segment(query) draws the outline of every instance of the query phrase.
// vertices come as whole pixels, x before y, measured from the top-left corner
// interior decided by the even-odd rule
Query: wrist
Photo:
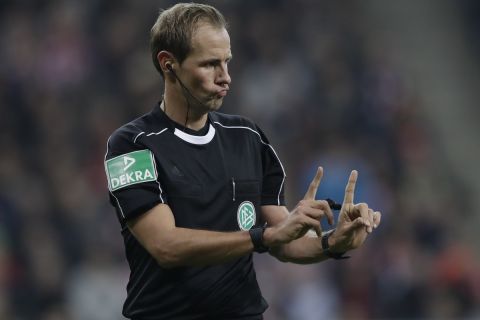
[[[334,248],[335,244],[335,240],[333,234],[331,235],[327,238],[328,245],[331,251]]]
[[[253,247],[254,252],[261,253],[263,253],[269,251],[269,246],[266,246],[265,243],[264,238],[264,234],[266,230],[266,226],[260,226],[262,227],[257,227],[249,229],[249,233],[254,249]]]
[[[334,236],[335,238],[334,234],[335,230],[330,230],[332,231],[327,232],[322,235],[321,242],[323,251],[326,256],[330,258],[337,259],[345,259],[350,257],[346,256],[345,255],[346,251],[342,251],[335,247],[336,242]]]
[[[268,227],[270,228],[265,228],[265,230],[263,234],[263,245],[265,245],[267,247],[272,247],[277,245],[275,238],[275,233],[273,229],[275,229],[272,227]]]
[[[335,232],[333,232],[327,237],[327,241],[328,247],[330,252],[335,253],[341,252],[345,252],[345,250],[339,250],[336,246],[337,240],[336,242]]]

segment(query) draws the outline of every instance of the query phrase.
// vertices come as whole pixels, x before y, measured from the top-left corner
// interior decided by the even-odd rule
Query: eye
[[[201,64],[202,67],[210,69],[210,68],[214,68],[215,66],[215,62],[213,61],[207,61]]]

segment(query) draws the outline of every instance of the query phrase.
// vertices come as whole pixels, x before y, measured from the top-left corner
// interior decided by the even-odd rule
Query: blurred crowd
[[[471,214],[467,190],[446,161],[442,147],[422,110],[422,102],[413,85],[409,87],[389,58],[389,48],[369,35],[359,1],[232,1],[209,1],[223,12],[230,24],[233,58],[231,65],[232,89],[225,100],[222,112],[242,114],[254,120],[268,135],[287,170],[287,197],[290,209],[301,198],[318,165],[326,170],[317,198],[331,197],[341,202],[345,184],[351,169],[360,170],[355,201],[366,202],[383,213],[382,226],[367,241],[364,247],[351,253],[352,259],[307,266],[283,264],[266,255],[255,255],[258,278],[270,307],[264,318],[281,320],[334,319],[468,319],[480,318],[480,267],[474,244],[467,242],[462,232],[463,218]],[[0,319],[78,320],[97,319],[119,319],[129,273],[119,224],[109,202],[103,162],[107,138],[115,128],[150,110],[161,97],[162,83],[151,62],[148,45],[149,31],[161,7],[169,7],[174,1],[93,1],[45,1],[5,0],[0,3],[0,277]]]

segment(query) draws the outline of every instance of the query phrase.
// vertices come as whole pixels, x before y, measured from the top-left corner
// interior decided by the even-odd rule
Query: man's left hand
[[[358,174],[357,170],[353,170],[350,175],[345,191],[345,195],[336,229],[328,239],[331,252],[345,252],[357,248],[362,245],[369,233],[379,226],[381,219],[381,212],[370,209],[366,203],[354,204],[354,192]]]

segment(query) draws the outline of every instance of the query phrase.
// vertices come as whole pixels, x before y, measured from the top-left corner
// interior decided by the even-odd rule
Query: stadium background
[[[209,1],[229,19],[234,59],[231,64],[232,88],[222,111],[242,114],[256,120],[271,139],[287,169],[287,197],[293,206],[303,193],[316,165],[324,165],[325,175],[318,197],[330,196],[339,200],[350,169],[355,168],[360,172],[356,201],[365,201],[383,212],[383,225],[349,261],[329,261],[315,266],[284,265],[267,256],[256,256],[257,275],[270,306],[265,319],[471,319],[480,317],[479,213],[478,124],[480,33],[480,7],[477,1],[307,1]],[[108,202],[103,163],[106,139],[116,127],[150,109],[160,96],[163,88],[148,55],[148,32],[160,7],[170,6],[173,1],[51,1],[1,0],[0,11],[0,319],[119,319],[128,274],[118,222]]]

